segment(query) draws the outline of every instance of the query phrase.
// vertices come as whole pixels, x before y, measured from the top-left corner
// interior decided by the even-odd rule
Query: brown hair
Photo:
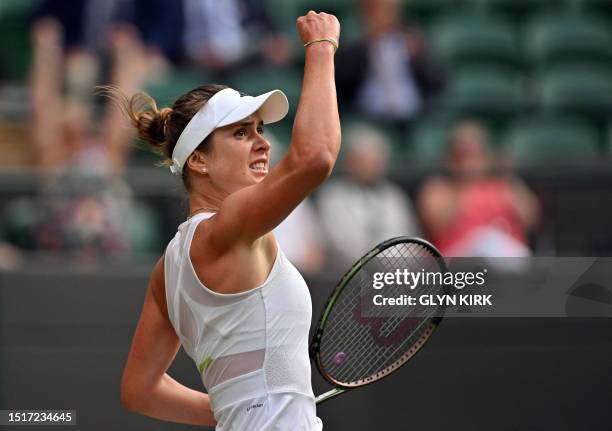
[[[213,95],[228,86],[217,84],[211,84],[198,87],[179,97],[173,104],[171,108],[165,107],[158,109],[156,102],[150,95],[144,92],[140,92],[128,97],[116,87],[103,87],[103,93],[117,103],[130,119],[132,124],[137,130],[138,138],[142,141],[151,146],[154,151],[165,158],[162,164],[168,166],[172,164],[172,153],[180,135],[191,119]],[[208,152],[210,148],[210,135],[198,145],[197,150]],[[186,189],[190,189],[188,169],[183,169],[182,179]]]

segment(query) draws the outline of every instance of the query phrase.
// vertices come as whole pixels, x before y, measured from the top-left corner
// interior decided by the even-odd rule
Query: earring
[[[206,168],[203,168],[202,171],[203,174],[207,174],[207,172]]]

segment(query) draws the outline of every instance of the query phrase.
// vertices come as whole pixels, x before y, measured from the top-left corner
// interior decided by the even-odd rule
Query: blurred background
[[[129,94],[147,90],[161,106],[168,106],[180,95],[204,83],[225,83],[252,95],[278,87],[286,92],[291,104],[290,117],[265,129],[278,158],[288,146],[300,91],[304,54],[295,29],[295,18],[311,9],[337,14],[343,29],[336,59],[336,78],[343,133],[343,150],[333,176],[276,230],[281,246],[310,282],[315,318],[328,292],[351,263],[381,240],[398,235],[420,236],[434,242],[446,256],[607,256],[612,248],[612,0],[1,0],[0,7],[0,291],[2,351],[0,405],[15,408],[76,408],[84,412],[85,430],[131,423],[135,429],[166,429],[170,426],[122,412],[119,402],[119,380],[146,286],[148,273],[189,210],[182,185],[137,141],[122,112],[94,91],[96,85],[117,85]],[[459,385],[447,395],[455,401],[476,382],[502,378],[492,416],[504,417],[510,398],[518,422],[501,429],[551,429],[578,429],[587,414],[593,426],[606,416],[591,396],[582,403],[565,393],[569,406],[558,415],[560,382],[572,374],[573,394],[609,387],[610,324],[605,319],[560,321],[545,319],[508,323],[505,337],[482,328],[483,318],[454,324],[439,345],[433,340],[428,361],[414,362],[422,376],[434,371],[444,356],[477,359],[485,378],[445,370]],[[173,371],[199,389],[197,373],[181,351]],[[546,397],[548,422],[519,422],[534,414],[529,404]],[[374,392],[365,391],[363,397],[337,401],[341,406],[364,408]],[[517,354],[523,348],[540,358],[541,369],[525,374],[531,363]],[[473,413],[455,428],[491,429]],[[517,382],[530,385],[538,375],[548,389],[524,394]],[[373,425],[399,426],[379,413],[371,415]],[[438,418],[432,430],[450,426],[452,415]],[[545,366],[560,355],[584,359]],[[417,390],[432,393],[426,378],[420,378]],[[366,422],[356,422],[351,429],[371,429]],[[500,377],[497,361],[505,361],[506,374]],[[333,410],[326,410],[328,423],[334,423]]]

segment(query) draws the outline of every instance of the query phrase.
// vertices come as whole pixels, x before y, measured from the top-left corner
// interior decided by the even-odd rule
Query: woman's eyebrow
[[[233,125],[235,127],[244,127],[252,125],[256,123],[252,120],[247,120],[240,122]],[[262,126],[263,124],[263,120],[260,120],[258,124],[258,126]]]

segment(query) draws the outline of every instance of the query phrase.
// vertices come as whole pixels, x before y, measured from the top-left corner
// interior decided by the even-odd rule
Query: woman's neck
[[[216,194],[212,194],[194,191],[189,194],[190,216],[203,212],[217,212],[219,209],[225,197],[216,196]]]

